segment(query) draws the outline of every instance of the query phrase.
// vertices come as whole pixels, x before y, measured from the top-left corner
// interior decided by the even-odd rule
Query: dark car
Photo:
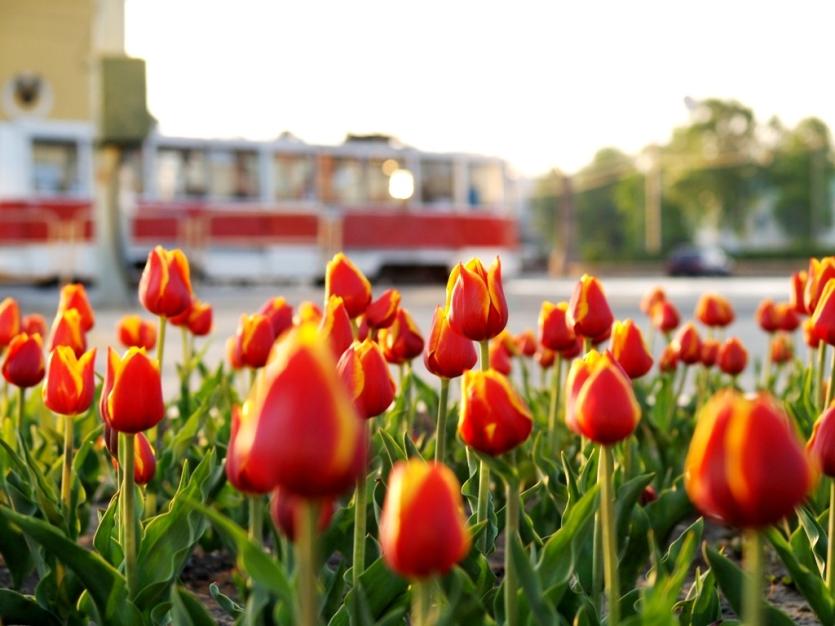
[[[732,259],[719,247],[693,247],[689,246],[676,249],[668,256],[666,269],[669,276],[730,276],[733,265]]]

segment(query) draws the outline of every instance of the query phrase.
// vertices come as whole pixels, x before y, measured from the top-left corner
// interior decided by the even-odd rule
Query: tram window
[[[364,164],[362,160],[348,157],[338,157],[333,159],[331,186],[333,196],[335,201],[349,203],[359,203],[365,201],[365,179]]]
[[[368,199],[373,202],[379,202],[383,203],[392,201],[389,191],[389,179],[392,173],[404,166],[395,159],[372,159],[368,161],[367,176]]]
[[[68,142],[35,140],[32,145],[33,185],[35,193],[56,194],[74,193],[79,191],[78,150],[76,143]]]
[[[424,204],[451,204],[454,200],[454,182],[453,165],[451,161],[435,160],[421,161],[421,197]]]
[[[243,200],[259,198],[258,155],[255,151],[219,151],[210,153],[210,176],[211,196],[227,200]]]
[[[502,199],[502,171],[501,166],[495,163],[469,163],[469,176],[468,203],[472,206],[498,205]]]
[[[315,198],[315,163],[313,155],[276,154],[274,160],[275,198],[279,200],[311,200]]]
[[[204,151],[195,149],[185,149],[161,148],[157,155],[156,173],[158,194],[160,199],[167,200],[200,197],[205,196],[207,191],[207,159]]]

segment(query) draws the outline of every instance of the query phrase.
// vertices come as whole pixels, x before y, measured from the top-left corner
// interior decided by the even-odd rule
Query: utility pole
[[[661,252],[662,242],[662,196],[661,173],[658,146],[651,145],[648,152],[649,160],[649,166],[645,174],[645,250],[652,255]]]

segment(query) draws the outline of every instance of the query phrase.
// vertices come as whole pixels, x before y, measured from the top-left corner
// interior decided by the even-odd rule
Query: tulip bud
[[[463,510],[460,484],[451,470],[443,464],[412,460],[398,462],[392,469],[380,519],[380,544],[384,560],[391,569],[402,576],[419,579],[435,575],[444,575],[468,554],[472,543]]]
[[[678,352],[673,344],[668,344],[663,350],[658,362],[659,370],[664,373],[675,372],[677,368],[679,359]],[[718,345],[717,347],[717,353],[718,351]]]
[[[7,296],[0,304],[0,347],[8,346],[12,339],[21,332],[21,324],[19,306],[15,299]]]
[[[40,335],[28,335],[24,333],[20,333],[11,340],[6,351],[2,367],[2,372],[6,381],[20,388],[28,388],[37,385],[44,377],[45,368],[43,352],[43,343]]]
[[[293,309],[282,296],[268,299],[258,313],[266,316],[269,320],[272,327],[273,333],[276,339],[293,326]]]
[[[610,331],[614,318],[602,287],[597,278],[584,274],[576,285],[568,306],[567,322],[576,334],[589,338],[603,338],[606,333]]]
[[[569,325],[567,317],[568,302],[552,303],[545,300],[541,306],[538,323],[539,329],[539,342],[548,349],[558,351],[568,349],[575,345],[577,339],[572,326]]]
[[[137,485],[144,485],[151,481],[155,475],[156,465],[156,460],[154,450],[145,434],[140,432],[134,438],[134,479]]]
[[[509,316],[502,283],[500,258],[496,257],[489,270],[485,270],[480,260],[473,258],[465,264],[459,263],[451,272],[447,285],[446,305],[450,323],[455,331],[473,341],[483,341],[496,336],[505,328]]]
[[[184,311],[177,315],[169,318],[171,324],[178,327],[185,328],[194,336],[206,336],[211,332],[213,319],[213,311],[211,305],[200,300],[194,295],[189,305]]]
[[[706,293],[701,296],[697,304],[695,316],[701,323],[709,327],[727,327],[734,319],[734,312],[728,300],[720,295],[713,293]]]
[[[296,538],[296,529],[299,525],[300,506],[305,499],[277,487],[272,493],[270,504],[270,512],[274,525],[293,543]],[[316,526],[319,533],[324,532],[330,524],[334,510],[334,501],[330,498],[325,498],[317,501],[318,517]]]
[[[143,319],[138,315],[125,315],[120,321],[117,328],[118,341],[126,348],[134,347],[143,348],[147,351],[152,350],[156,344],[157,333],[155,324],[149,321]]]
[[[326,341],[314,326],[308,324],[287,332],[278,343],[262,378],[257,381],[241,409],[233,412],[232,427],[226,462],[227,477],[237,489],[252,493],[266,493],[279,486],[303,497],[335,497],[354,484],[364,470],[367,456],[367,429],[355,410],[336,372],[336,364]]]
[[[664,291],[661,287],[655,287],[644,295],[640,303],[640,310],[646,315],[651,316],[656,305],[666,301],[666,295]]]
[[[762,330],[768,333],[774,333],[780,328],[780,320],[777,306],[773,300],[769,299],[764,299],[757,308],[756,313],[756,319]]]
[[[556,352],[540,345],[535,353],[534,357],[541,368],[548,369],[553,365],[556,359]]]
[[[807,450],[816,462],[824,475],[835,478],[835,407],[829,406],[815,423],[812,434],[807,444]]]
[[[599,358],[590,364],[586,379],[580,384],[581,377],[574,377],[570,393],[575,396],[570,406],[573,413],[572,417],[581,434],[595,443],[606,445],[614,444],[631,435],[640,420],[641,412],[633,391],[631,381],[617,365],[609,358]]]
[[[310,301],[302,301],[299,305],[293,320],[293,324],[296,326],[300,326],[307,323],[318,324],[321,322],[323,315],[321,308],[316,304]]]
[[[86,351],[87,345],[86,337],[81,326],[81,317],[78,311],[74,309],[69,309],[57,314],[52,326],[49,345],[49,352],[53,351],[58,346],[68,346],[73,350],[78,358]]]
[[[104,421],[116,431],[127,433],[137,433],[150,429],[160,422],[165,414],[160,373],[158,362],[148,357],[143,349],[130,347],[122,358],[113,348],[108,348],[107,370],[99,407]]]
[[[395,319],[391,326],[380,329],[379,342],[383,348],[386,360],[393,364],[401,364],[411,361],[423,352],[424,342],[419,330],[411,317],[406,310],[401,307],[397,312]]]
[[[639,498],[639,502],[641,506],[645,506],[657,500],[658,497],[656,489],[651,485],[647,485],[643,490]]]
[[[369,338],[360,343],[355,341],[343,354],[337,365],[337,371],[351,398],[359,416],[368,419],[381,415],[391,405],[396,393],[396,386],[380,347]]]
[[[45,318],[41,315],[36,313],[27,315],[22,318],[20,327],[21,331],[29,335],[39,334],[42,337],[46,337],[48,330],[47,324]],[[1,329],[0,334],[2,334]]]
[[[819,260],[814,258],[810,259],[810,264],[804,291],[804,300],[806,311],[811,315],[817,307],[827,285],[835,276],[835,257],[826,257]]]
[[[569,429],[578,435],[582,434],[576,418],[574,407],[578,395],[599,360],[604,359],[614,362],[610,352],[601,353],[593,349],[587,352],[583,357],[574,361],[569,369],[565,385],[567,392],[565,402],[565,422]]]
[[[831,280],[824,290],[812,315],[813,332],[817,338],[830,345],[835,345],[835,280]]]
[[[514,337],[518,353],[523,356],[529,358],[534,356],[538,347],[536,338],[532,330],[525,330]]]
[[[494,371],[480,371],[470,370],[464,373],[462,384],[462,401],[459,415],[458,432],[465,444],[478,451],[493,456],[503,454],[524,442],[531,432],[532,420],[529,409],[504,375]]]
[[[814,324],[813,320],[810,316],[803,321],[803,329],[804,339],[807,346],[812,349],[817,349],[821,342],[819,337],[814,333]]]
[[[270,321],[265,315],[256,313],[252,315],[242,315],[236,333],[237,348],[241,361],[244,366],[256,369],[263,367],[267,362],[275,339]]]
[[[244,367],[237,337],[228,337],[226,344],[226,355],[228,363],[233,370],[239,370]]]
[[[687,323],[679,329],[672,343],[673,348],[676,350],[678,359],[687,365],[695,364],[701,360],[701,341],[697,331],[695,325],[691,323]]]
[[[717,363],[720,344],[717,340],[711,339],[706,339],[702,341],[701,352],[701,362],[707,369],[712,367]]]
[[[806,308],[804,297],[805,286],[808,279],[808,273],[802,270],[792,275],[791,280],[790,305],[798,315],[807,315],[811,312]]]
[[[84,332],[88,332],[93,328],[95,321],[95,317],[93,309],[88,299],[84,285],[80,283],[66,284],[61,290],[58,311],[60,313],[72,309],[77,310],[79,314],[81,327]]]
[[[429,337],[424,355],[424,365],[433,374],[442,378],[455,378],[461,376],[465,370],[474,368],[478,358],[472,341],[462,336],[452,329],[448,319],[446,310],[438,305],[435,310]]]
[[[732,376],[736,376],[744,370],[747,364],[747,352],[740,340],[735,337],[731,337],[724,342],[720,347],[718,355],[718,365],[722,372]]]
[[[489,341],[489,361],[490,369],[494,370],[508,377],[512,371],[511,356],[500,336],[498,336]]]
[[[779,322],[779,329],[789,333],[793,332],[800,326],[800,319],[793,306],[789,303],[781,303],[777,305],[777,311]]]
[[[676,307],[672,302],[665,300],[655,305],[650,312],[651,322],[656,329],[665,334],[670,333],[678,327],[680,322],[680,315]]]
[[[639,378],[648,372],[652,368],[653,360],[646,347],[640,328],[630,319],[623,322],[616,321],[613,326],[612,337],[612,352],[613,356],[630,378]]]
[[[371,301],[372,294],[371,285],[365,275],[341,252],[335,255],[331,261],[327,263],[325,282],[325,290],[328,301],[332,295],[341,297],[349,317],[353,319],[363,314]]]
[[[388,327],[392,325],[398,312],[401,299],[400,291],[394,289],[388,289],[382,293],[378,299],[371,302],[365,311],[364,321],[366,322],[369,328],[379,329]]]
[[[50,354],[46,371],[46,383],[43,388],[42,395],[45,406],[57,414],[68,416],[73,416],[86,412],[92,403],[95,390],[95,379],[94,372],[96,349],[92,349],[77,359],[72,349],[67,346],[58,346]]]
[[[139,297],[142,304],[149,312],[155,315],[165,317],[173,317],[183,312],[190,304],[192,297],[189,266],[187,258],[180,249],[166,250],[161,246],[157,246],[148,253],[147,261],[139,282]]]
[[[786,363],[792,360],[794,353],[793,345],[791,340],[785,333],[777,333],[772,339],[770,345],[770,357],[772,362],[776,364]]]
[[[772,398],[766,394],[746,397],[736,391],[724,390],[713,396],[698,413],[696,427],[685,462],[685,488],[691,500],[703,514],[742,528],[761,528],[777,522],[789,514],[804,500],[816,481],[816,473],[791,427],[787,417]]]
[[[335,359],[339,359],[344,351],[354,342],[353,330],[350,318],[341,298],[337,296],[331,296],[328,300],[325,312],[320,322],[319,331],[328,341]]]

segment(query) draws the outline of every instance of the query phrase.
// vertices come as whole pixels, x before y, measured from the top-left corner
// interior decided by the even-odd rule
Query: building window
[[[279,200],[314,200],[316,195],[315,186],[315,163],[313,155],[283,154],[276,154],[274,160],[274,178],[275,184],[274,197]]]
[[[421,196],[423,204],[432,205],[451,205],[454,201],[454,181],[453,162],[446,160],[423,160],[421,164]]]
[[[364,163],[360,159],[348,157],[337,157],[333,159],[331,185],[332,194],[335,201],[350,204],[357,204],[365,201],[365,180]]]
[[[210,188],[212,197],[224,200],[250,200],[259,198],[258,154],[253,151],[235,150],[237,151],[219,151],[210,153]]]
[[[156,177],[158,197],[162,200],[174,200],[205,197],[207,190],[207,159],[205,151],[196,149],[162,148],[158,150],[156,166]]]
[[[34,191],[41,194],[73,194],[80,192],[80,182],[78,162],[78,148],[75,142],[35,140],[32,145],[33,185]]]
[[[503,187],[502,168],[498,163],[469,163],[469,176],[468,203],[472,206],[495,206],[502,202]]]

